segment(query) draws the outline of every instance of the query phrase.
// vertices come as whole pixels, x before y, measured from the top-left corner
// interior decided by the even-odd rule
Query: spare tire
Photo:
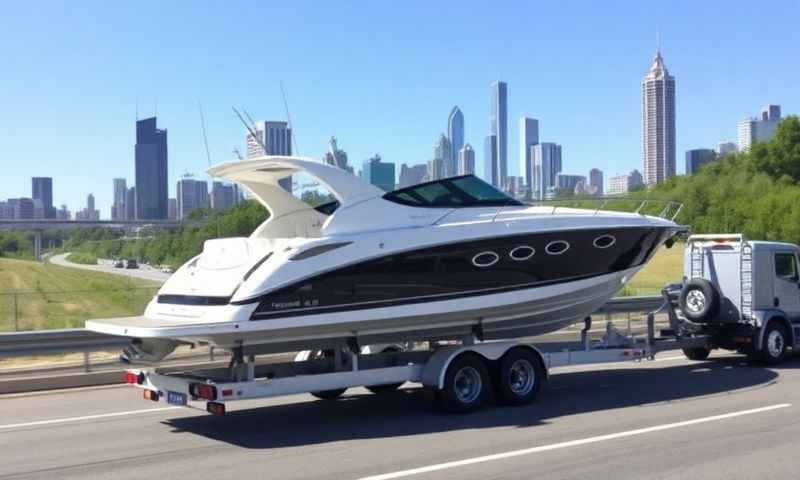
[[[692,321],[701,322],[708,322],[714,319],[717,315],[719,311],[721,300],[719,293],[712,283],[705,279],[699,278],[691,280],[684,285],[681,291],[679,299],[679,305],[681,310],[686,318]]]

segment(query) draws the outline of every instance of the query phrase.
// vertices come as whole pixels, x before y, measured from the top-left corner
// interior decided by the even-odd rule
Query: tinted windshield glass
[[[521,203],[473,175],[468,175],[429,182],[394,191],[386,194],[384,198],[393,202],[411,206],[426,207],[445,207],[450,208],[484,206],[522,205]]]

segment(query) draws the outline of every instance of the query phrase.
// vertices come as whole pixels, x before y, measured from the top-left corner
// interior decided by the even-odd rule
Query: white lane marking
[[[0,430],[34,426],[49,425],[53,424],[79,422],[85,420],[89,420],[118,417],[132,415],[143,413],[164,411],[184,408],[179,406],[171,406],[169,407],[165,407],[112,413],[74,417],[46,420],[23,423],[3,425],[0,425]]]
[[[388,480],[459,467],[548,451],[578,446],[672,429],[689,426],[775,410],[790,407],[792,404],[784,403],[759,408],[700,418],[679,422],[597,436],[518,450],[432,465],[361,478],[361,480]]]

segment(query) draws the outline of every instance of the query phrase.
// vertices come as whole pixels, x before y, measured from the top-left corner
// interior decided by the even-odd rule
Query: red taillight
[[[153,390],[145,389],[143,395],[144,398],[148,400],[157,401],[159,400],[159,394],[158,392]]]
[[[207,411],[212,414],[219,415],[223,415],[225,412],[225,406],[223,403],[213,402],[208,402],[207,405]]]
[[[222,390],[222,396],[225,397],[232,396],[233,394],[233,390],[231,389],[226,389]]]
[[[216,400],[217,396],[217,392],[216,387],[210,385],[202,384],[190,384],[189,392],[192,396],[208,400]]]
[[[124,383],[129,384],[137,384],[138,382],[138,377],[135,373],[131,372],[125,372],[123,376]]]

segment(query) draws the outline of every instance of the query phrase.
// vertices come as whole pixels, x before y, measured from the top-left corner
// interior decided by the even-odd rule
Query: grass
[[[144,280],[104,273],[63,267],[46,263],[0,258],[0,331],[29,330],[81,327],[87,319],[141,314],[158,287],[156,283]]]
[[[71,253],[66,257],[68,261],[79,264],[94,265],[98,265],[98,259],[96,255],[90,253],[84,252],[74,252],[76,253]]]
[[[624,287],[618,296],[627,296],[650,295],[659,294],[661,290],[666,284],[678,282],[681,280],[683,273],[683,244],[677,243],[670,249],[662,247],[645,267]]]

